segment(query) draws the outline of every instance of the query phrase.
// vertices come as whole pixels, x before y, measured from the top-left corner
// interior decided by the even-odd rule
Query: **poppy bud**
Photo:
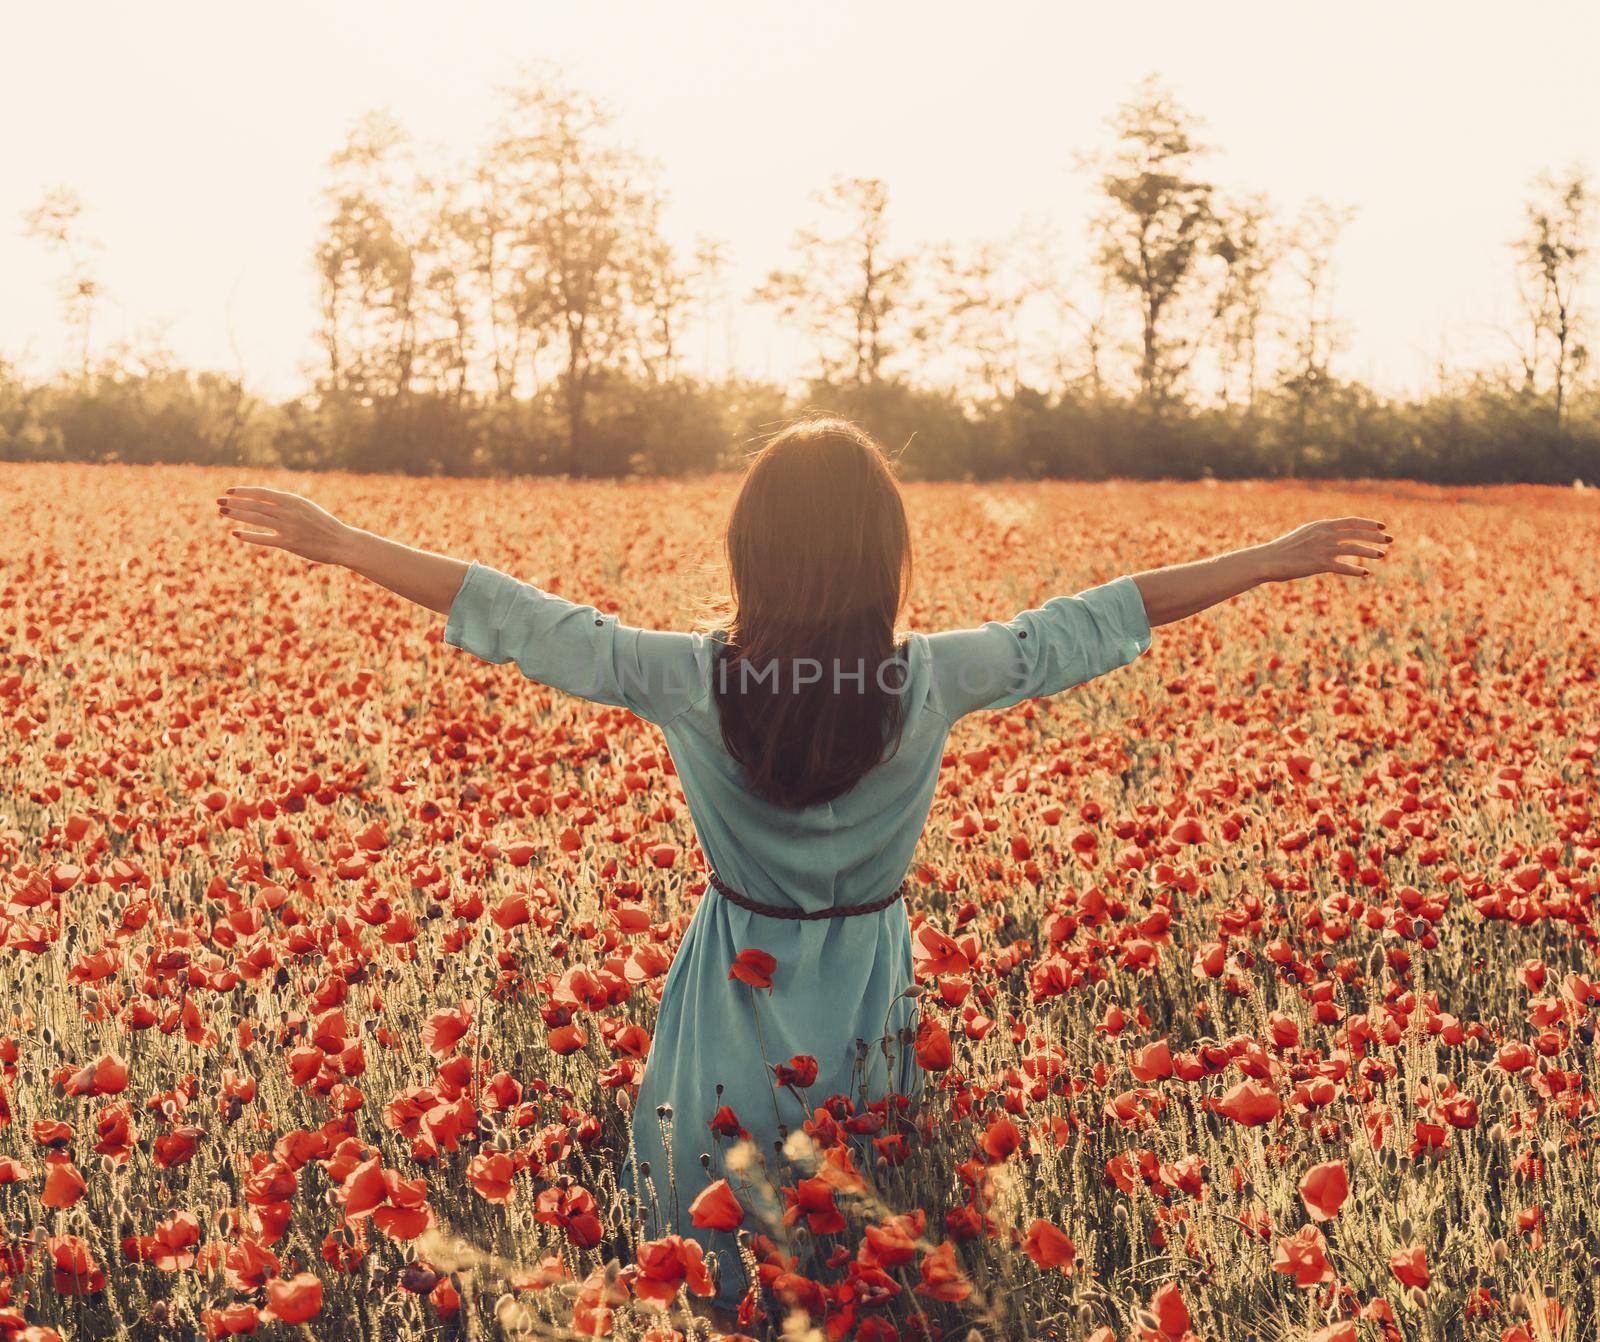
[[[406,1265],[402,1271],[400,1280],[403,1288],[414,1294],[425,1294],[432,1291],[439,1281],[443,1279],[442,1275],[423,1263],[411,1263]]]

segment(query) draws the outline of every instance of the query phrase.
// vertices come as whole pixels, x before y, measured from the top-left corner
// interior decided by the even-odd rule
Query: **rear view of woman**
[[[305,499],[278,491],[241,486],[217,501],[241,540],[344,566],[446,617],[445,640],[493,663],[514,662],[528,678],[603,704],[623,706],[662,729],[712,875],[669,971],[637,1104],[625,1183],[639,1195],[647,1233],[696,1235],[720,1259],[719,1305],[733,1306],[747,1286],[731,1234],[694,1229],[688,1207],[711,1180],[727,1177],[736,1190],[750,1173],[728,1158],[742,1130],[766,1158],[832,1096],[847,1095],[859,1111],[919,1084],[909,1037],[916,1014],[904,880],[932,802],[947,734],[962,716],[1056,693],[1131,662],[1148,648],[1153,627],[1184,618],[1259,585],[1328,573],[1360,577],[1392,540],[1379,522],[1356,518],[1312,522],[1276,540],[1189,564],[1138,573],[979,627],[922,635],[897,630],[912,566],[903,499],[883,454],[867,433],[841,420],[814,419],[788,427],[752,458],[727,529],[731,616],[712,634],[644,631],[480,565],[408,548],[345,525]]]

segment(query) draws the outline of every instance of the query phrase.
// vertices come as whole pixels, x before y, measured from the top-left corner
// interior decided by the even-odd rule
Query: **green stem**
[[[748,985],[750,992],[758,1042],[772,1099],[775,1127],[781,1127],[782,1123],[777,1097],[777,1088],[775,1084],[771,1065],[766,1052],[754,986]]]

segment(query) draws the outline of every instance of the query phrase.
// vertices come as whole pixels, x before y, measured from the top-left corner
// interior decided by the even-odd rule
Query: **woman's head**
[[[714,677],[724,740],[732,756],[745,768],[758,795],[790,808],[815,804],[846,792],[898,738],[900,723],[899,675],[886,666],[895,657],[895,628],[912,574],[909,532],[901,494],[883,451],[867,432],[843,420],[818,417],[793,424],[768,441],[750,462],[725,538],[734,611],[726,629],[728,649]]]

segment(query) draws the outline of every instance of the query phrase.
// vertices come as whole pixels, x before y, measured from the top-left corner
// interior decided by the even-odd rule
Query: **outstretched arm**
[[[471,565],[462,560],[417,549],[347,525],[308,499],[288,492],[260,487],[241,486],[229,489],[216,501],[221,515],[246,527],[230,533],[245,543],[284,550],[314,562],[340,564],[416,604],[447,615]]]
[[[1273,541],[1190,563],[1134,574],[1151,627],[1179,621],[1264,583],[1289,581],[1324,573],[1356,577],[1369,577],[1371,571],[1350,559],[1382,559],[1393,539],[1381,522],[1351,517],[1311,522]]]

